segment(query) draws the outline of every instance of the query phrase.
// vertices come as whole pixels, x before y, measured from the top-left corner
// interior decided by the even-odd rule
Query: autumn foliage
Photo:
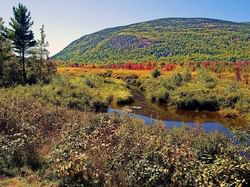
[[[239,61],[241,62],[236,62],[234,65],[236,80],[239,81],[243,80],[247,85],[249,82],[249,72],[250,62],[246,61]]]

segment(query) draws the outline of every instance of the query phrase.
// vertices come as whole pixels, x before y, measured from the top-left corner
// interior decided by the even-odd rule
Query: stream
[[[161,120],[167,128],[180,127],[184,125],[184,124],[191,128],[199,126],[203,128],[205,132],[209,132],[216,131],[223,133],[228,136],[231,136],[232,134],[230,130],[229,131],[230,127],[237,127],[241,124],[245,124],[243,119],[227,119],[222,116],[217,112],[203,111],[198,111],[178,110],[170,109],[166,107],[157,105],[151,103],[146,100],[144,95],[139,91],[135,89],[132,89],[132,93],[135,101],[130,105],[122,106],[112,105],[108,110],[109,113],[121,113],[119,114],[129,113],[129,117],[140,119],[144,121],[146,125],[151,125],[155,124],[159,120]]]

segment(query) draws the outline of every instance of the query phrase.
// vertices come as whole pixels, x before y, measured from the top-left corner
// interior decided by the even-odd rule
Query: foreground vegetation
[[[19,176],[27,179],[31,178],[35,181],[46,185],[53,183],[62,186],[86,185],[93,186],[98,185],[111,186],[139,186],[172,185],[176,186],[219,185],[245,185],[249,184],[250,165],[249,160],[244,156],[250,153],[249,146],[244,143],[236,145],[228,138],[216,132],[208,134],[204,133],[201,128],[189,129],[185,127],[178,129],[167,130],[160,124],[153,126],[145,126],[142,122],[114,114],[100,114],[84,113],[53,105],[38,98],[15,95],[2,94],[0,104],[0,121],[1,125],[0,144],[0,174],[3,180],[7,177]]]

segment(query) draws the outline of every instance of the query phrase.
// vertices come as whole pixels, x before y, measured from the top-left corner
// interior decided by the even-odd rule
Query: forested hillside
[[[84,36],[68,45],[67,47],[53,57],[56,59],[68,62],[71,61],[81,63],[122,63],[130,60],[136,63],[148,61],[168,61],[175,62],[198,61],[231,61],[250,60],[250,25],[247,23],[238,23],[226,21],[201,18],[168,18],[139,23],[126,26],[107,29],[88,35]]]

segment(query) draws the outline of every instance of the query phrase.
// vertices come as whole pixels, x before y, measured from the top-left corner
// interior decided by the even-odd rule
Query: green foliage
[[[11,74],[6,72],[6,61],[10,59],[11,55],[11,47],[10,41],[6,38],[6,34],[7,30],[4,26],[4,22],[3,21],[1,17],[0,20],[0,86],[5,85],[6,85],[6,80],[10,80],[5,77]]]
[[[168,102],[169,98],[169,92],[167,91],[163,88],[161,89],[159,89],[152,94],[151,97],[151,101],[158,104],[166,104]]]
[[[66,107],[72,109],[76,109],[84,111],[94,111],[98,112],[107,110],[108,105],[114,102],[118,104],[122,104],[131,103],[133,100],[132,96],[130,92],[126,87],[126,85],[123,81],[119,80],[115,80],[114,82],[112,78],[104,78],[99,76],[89,75],[84,77],[62,76],[54,76],[52,81],[48,84],[42,83],[30,86],[21,86],[13,88],[7,89],[10,94],[13,92],[19,95],[32,96],[40,98],[54,105]]]
[[[31,98],[23,97],[12,97],[8,94],[1,94],[0,109],[0,147],[0,175],[6,175],[11,176],[17,174],[17,170],[14,168],[20,168],[26,166],[36,169],[40,166],[40,162],[37,153],[37,147],[39,144],[39,140],[42,140],[38,136],[39,121],[40,115],[42,115],[40,106],[37,101]],[[52,126],[50,128],[52,131]]]
[[[121,105],[125,105],[130,104],[134,101],[132,96],[128,96],[126,97],[118,97],[116,101],[116,104]]]
[[[34,84],[38,82],[49,82],[52,76],[56,71],[56,65],[54,61],[48,60],[48,50],[45,48],[49,45],[45,41],[45,36],[43,27],[41,30],[41,40],[39,40],[35,50],[31,51],[36,43],[32,32],[30,28],[34,24],[31,20],[30,13],[24,5],[20,4],[18,6],[13,8],[14,16],[11,20],[10,27],[11,25],[11,29],[5,28],[2,18],[0,20],[0,86],[8,87],[13,86],[17,84],[23,83]]]
[[[171,104],[175,106],[180,109],[199,110],[208,110],[215,111],[219,109],[219,106],[217,101],[216,94],[211,91],[210,89],[205,87],[205,85],[201,84],[196,84],[190,83],[177,89],[172,93]]]
[[[173,75],[169,81],[170,83],[171,84],[175,86],[181,86],[182,85],[184,81],[182,75],[179,73],[177,73]]]
[[[144,92],[147,99],[153,102],[160,104],[164,104],[168,106],[172,106],[179,109],[198,110],[205,110],[216,111],[222,109],[230,111],[227,116],[235,116],[241,115],[245,117],[249,112],[250,104],[250,93],[248,88],[240,87],[239,84],[232,81],[221,80],[217,79],[215,75],[207,70],[202,68],[197,73],[196,77],[192,78],[191,72],[185,70],[182,72],[176,72],[169,78],[162,76],[157,79],[151,78],[140,78],[141,85],[140,86]]]
[[[107,77],[111,77],[112,75],[112,71],[110,70],[106,70],[108,71],[100,74],[99,73],[100,76]]]
[[[22,79],[20,75],[21,74],[21,70],[20,70],[18,61],[15,57],[11,57],[9,58],[3,62],[3,67],[2,65],[3,70],[0,86],[1,87],[9,87],[14,86],[22,82]]]
[[[210,89],[214,88],[216,84],[216,80],[215,76],[212,75],[207,69],[203,68],[201,69],[199,69],[197,73],[197,81],[199,81],[205,84],[207,88],[211,88]]]
[[[161,73],[158,69],[154,69],[152,72],[152,77],[155,78],[159,77],[161,74]]]
[[[186,82],[190,82],[192,80],[192,76],[191,71],[187,68],[185,69],[184,70],[182,77],[183,81]]]
[[[36,41],[34,40],[34,36],[32,31],[31,30],[31,25],[32,27],[33,23],[31,20],[30,12],[28,10],[23,4],[19,3],[18,7],[14,7],[13,10],[14,17],[12,18],[10,23],[11,29],[9,35],[10,40],[11,40],[14,47],[16,53],[18,54],[21,61],[23,82],[26,83],[26,78],[25,59],[26,54],[27,56],[28,51],[30,48],[35,46],[36,45]]]
[[[28,76],[27,74],[28,79],[27,81],[29,84],[36,83],[40,81],[48,81],[51,77],[51,75],[55,74],[56,70],[56,66],[54,61],[49,60],[49,52],[47,48],[49,45],[49,44],[46,40],[46,35],[44,29],[44,25],[42,25],[42,27],[40,30],[40,38],[37,42],[37,44],[35,47],[32,51],[32,58],[29,59],[28,63],[28,67],[30,71],[28,71]]]
[[[76,121],[77,117],[82,122],[82,117],[79,118],[74,112],[53,106],[39,99],[14,92],[9,92],[1,89],[0,96],[1,97],[0,104],[0,176],[13,176],[22,174],[21,173],[20,169],[28,167],[33,170],[41,169],[45,167],[44,163],[44,159],[42,155],[40,155],[39,151],[43,145],[51,141],[51,138],[56,138],[56,135],[59,133],[63,126],[71,121]],[[74,119],[70,117],[74,115]]]
[[[250,40],[249,41],[250,26],[243,23],[237,23],[218,20],[195,18],[190,19],[176,18],[163,19],[140,23],[122,27],[107,29],[85,36],[73,42],[60,52],[54,56],[55,59],[62,60],[67,62],[72,61],[86,64],[94,63],[105,64],[114,62],[119,63],[123,63],[129,60],[136,62],[169,61],[178,63],[183,62],[199,62],[206,61],[229,62],[244,60],[249,60]],[[218,65],[217,72],[221,71]]]

